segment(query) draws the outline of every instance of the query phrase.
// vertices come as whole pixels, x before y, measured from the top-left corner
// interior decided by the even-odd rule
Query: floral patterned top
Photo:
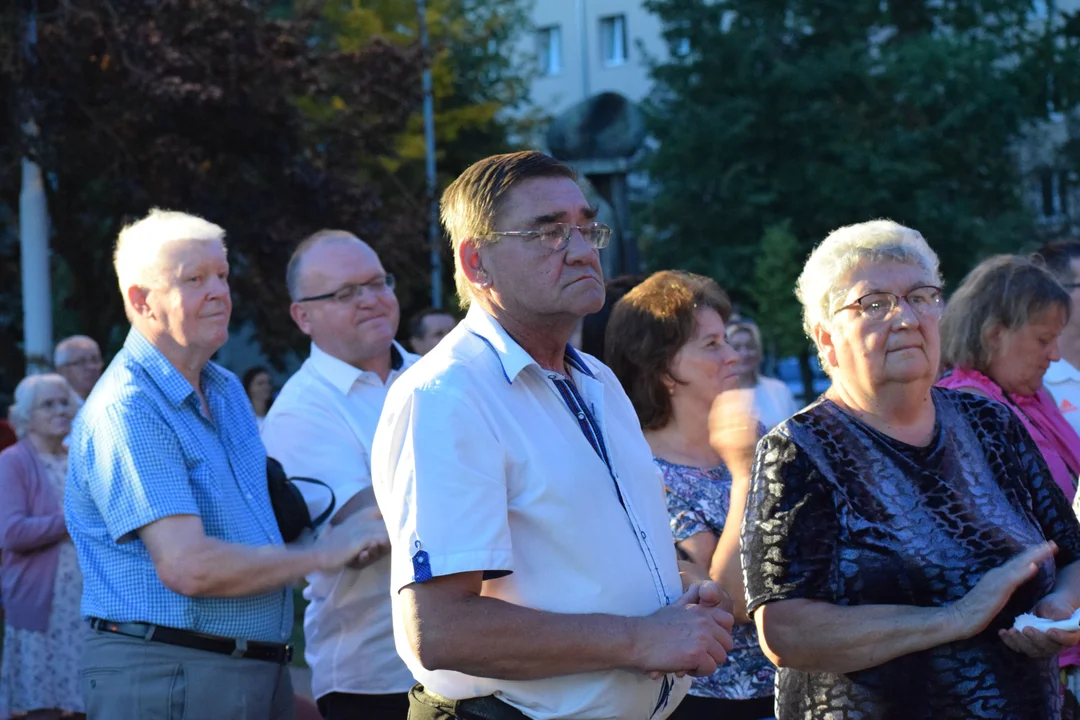
[[[660,458],[653,459],[664,475],[668,511],[675,540],[681,541],[701,532],[711,532],[719,538],[729,511],[732,480],[730,472],[722,465],[708,469],[672,464]],[[690,694],[694,696],[741,700],[773,696],[775,668],[760,650],[756,629],[752,623],[735,626],[732,634],[733,646],[727,661],[711,676],[694,679]]]

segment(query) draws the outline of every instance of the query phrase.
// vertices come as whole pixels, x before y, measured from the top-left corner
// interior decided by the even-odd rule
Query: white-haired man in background
[[[102,355],[98,343],[93,339],[84,335],[74,335],[59,341],[54,352],[54,366],[57,372],[65,378],[81,399],[85,401],[101,376],[103,365]]]
[[[119,233],[114,262],[131,331],[74,424],[65,514],[84,576],[82,612],[91,622],[83,659],[82,689],[89,717],[114,720],[183,716],[211,720],[291,718],[293,697],[288,667],[293,611],[289,584],[315,570],[334,570],[362,554],[364,530],[359,523],[343,524],[304,550],[284,547],[268,495],[265,456],[250,405],[238,378],[209,360],[226,340],[231,309],[224,230],[192,215],[157,210]]]

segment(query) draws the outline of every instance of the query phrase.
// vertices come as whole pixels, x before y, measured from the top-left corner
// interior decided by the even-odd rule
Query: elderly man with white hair
[[[1048,720],[1061,717],[1056,653],[1080,641],[1080,632],[1037,627],[1012,628],[1017,616],[1031,612],[1049,621],[1067,620],[1080,605],[1080,527],[1030,435],[1006,406],[976,395],[935,387],[940,360],[939,322],[944,308],[937,258],[920,233],[886,220],[844,227],[828,236],[811,254],[797,284],[806,328],[833,383],[821,399],[778,425],[758,445],[741,539],[748,612],[756,622],[762,647],[777,666],[776,703],[778,720],[838,718],[1026,718]]]
[[[373,484],[391,539],[391,589],[398,651],[419,682],[410,695],[410,718],[663,718],[669,715],[689,689],[687,674],[711,675],[731,647],[732,615],[719,605],[727,599],[714,582],[681,582],[659,474],[632,405],[612,372],[599,361],[574,350],[567,342],[580,318],[601,308],[605,296],[598,252],[610,239],[610,228],[598,223],[570,168],[536,151],[490,157],[469,167],[444,193],[441,209],[454,246],[458,294],[472,303],[466,319],[390,388],[372,451]]]
[[[83,401],[87,398],[101,375],[103,363],[100,347],[96,341],[86,335],[74,335],[61,340],[57,345],[54,352],[54,366],[57,372],[65,378]]]
[[[183,716],[205,720],[291,718],[294,698],[288,668],[293,611],[290,584],[312,571],[337,569],[361,553],[364,527],[345,523],[306,548],[284,547],[267,489],[266,458],[251,408],[238,378],[209,360],[226,340],[231,309],[224,230],[192,215],[157,210],[119,233],[114,262],[132,331],[75,422],[71,438],[72,459],[65,505],[68,527],[77,549],[84,576],[82,611],[91,624],[83,658],[82,689],[89,717],[107,720]]]

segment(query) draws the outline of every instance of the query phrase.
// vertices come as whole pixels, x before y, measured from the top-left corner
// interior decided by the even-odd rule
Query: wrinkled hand
[[[963,598],[947,608],[956,626],[959,639],[971,637],[984,630],[1006,605],[1016,589],[1036,575],[1039,563],[1052,559],[1058,547],[1052,542],[1037,545],[1027,549],[1002,565],[987,572]]]
[[[360,510],[350,515],[342,521],[325,529],[316,542],[314,549],[318,554],[319,569],[326,572],[334,571],[346,566],[356,569],[360,569],[374,562],[389,552],[389,540],[385,524],[377,509],[373,507]]]
[[[713,674],[718,666],[723,663],[732,647],[731,631],[733,623],[733,616],[721,606],[727,597],[715,582],[696,584],[674,603],[636,621],[634,644],[635,667],[655,678],[668,673],[701,677]]]
[[[1000,630],[999,635],[1004,643],[1013,651],[1037,658],[1051,656],[1080,643],[1080,631],[1068,631],[1053,629],[1043,632],[1030,627],[1020,631],[1013,628]],[[1076,609],[1068,599],[1059,593],[1050,593],[1035,606],[1033,613],[1038,617],[1054,620],[1067,620]]]
[[[736,475],[749,476],[758,438],[758,420],[753,411],[753,393],[742,390],[726,390],[716,397],[711,408],[708,420],[710,444],[719,455],[727,467]]]

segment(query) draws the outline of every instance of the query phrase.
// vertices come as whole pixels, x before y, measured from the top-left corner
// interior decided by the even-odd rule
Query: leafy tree
[[[518,50],[521,34],[528,26],[529,0],[427,0],[427,22],[430,34],[438,181],[440,190],[477,159],[509,150],[518,138],[528,133],[537,120],[525,107],[531,70],[525,57]],[[410,224],[408,232],[427,243],[426,149],[422,109],[417,104],[395,137],[393,154],[359,155],[352,159],[363,177],[379,184],[384,198],[383,213],[395,215]],[[352,0],[328,0],[323,7],[320,38],[326,47],[360,51],[379,38],[403,47],[415,46],[419,36],[417,8],[414,0],[373,0],[361,4]],[[411,273],[404,278],[398,295],[406,314],[430,303],[428,256],[417,256]],[[444,302],[453,307],[452,258],[444,252]]]
[[[884,216],[921,230],[941,257],[946,275],[957,280],[982,255],[1021,247],[1034,229],[1021,192],[1013,144],[1024,127],[1046,116],[1048,101],[1068,105],[1076,96],[1071,79],[1052,70],[1075,67],[1077,52],[1059,33],[1031,21],[1031,0],[996,0],[978,3],[948,0],[647,0],[645,5],[660,16],[674,55],[652,70],[658,89],[647,106],[651,131],[659,143],[648,168],[658,190],[645,212],[651,236],[647,255],[653,266],[682,266],[712,274],[736,295],[756,299],[767,333],[797,333],[785,319],[798,317],[790,266],[833,228]]]
[[[360,155],[392,156],[397,134],[418,102],[420,56],[416,48],[374,39],[361,49],[327,48],[311,44],[318,18],[302,13],[276,20],[258,0],[39,0],[37,66],[31,67],[19,47],[19,4],[0,10],[0,86],[18,98],[11,114],[0,118],[0,197],[10,207],[17,207],[18,160],[25,152],[36,158],[49,175],[48,194],[54,258],[68,291],[60,304],[63,323],[115,348],[122,339],[125,323],[109,255],[120,226],[156,206],[192,211],[220,224],[228,231],[236,319],[252,321],[265,351],[280,358],[298,337],[287,316],[283,272],[290,248],[308,232],[328,225],[354,229],[374,244],[391,270],[402,271],[422,248],[420,239],[402,230],[396,218],[380,216],[380,187],[358,176],[349,159]],[[24,117],[33,117],[41,129],[40,141],[28,143],[17,127]],[[296,98],[334,109],[324,117],[299,111]]]

